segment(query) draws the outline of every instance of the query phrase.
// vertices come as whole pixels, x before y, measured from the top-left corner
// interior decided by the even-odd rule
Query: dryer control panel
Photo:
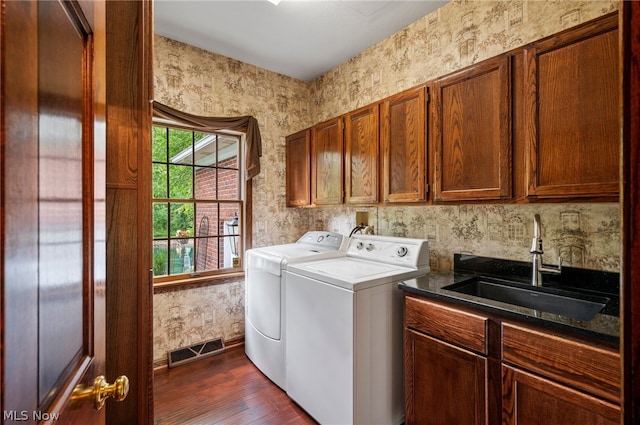
[[[303,235],[296,243],[301,244],[311,245],[328,248],[332,248],[337,250],[343,247],[343,243],[347,238],[341,234],[333,232],[325,231],[309,231]]]

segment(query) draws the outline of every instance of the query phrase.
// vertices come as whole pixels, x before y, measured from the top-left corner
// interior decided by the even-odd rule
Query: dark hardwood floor
[[[230,348],[225,352],[214,356],[170,369],[162,369],[155,372],[154,383],[155,424],[159,425],[252,424],[317,424],[280,389],[261,373],[244,354],[244,345]]]

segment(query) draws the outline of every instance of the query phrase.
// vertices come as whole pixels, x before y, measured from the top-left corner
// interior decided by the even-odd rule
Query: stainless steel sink
[[[543,287],[536,287],[489,278],[474,277],[458,283],[444,287],[443,289],[486,299],[533,309],[539,312],[544,312],[561,315],[580,320],[586,321],[590,320],[606,306],[611,299],[603,296],[596,296]]]

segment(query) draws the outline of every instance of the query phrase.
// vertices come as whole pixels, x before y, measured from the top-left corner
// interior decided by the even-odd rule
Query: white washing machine
[[[286,390],[285,349],[285,292],[283,271],[292,263],[304,261],[316,260],[346,255],[345,251],[347,238],[340,234],[326,231],[308,231],[295,243],[250,249],[246,252],[245,289],[245,352],[251,361],[270,379],[281,388]]]
[[[287,394],[321,424],[400,424],[404,422],[403,372],[402,291],[397,287],[400,281],[429,273],[427,240],[377,236],[355,235],[349,241],[346,257],[291,264],[286,271],[286,320]]]

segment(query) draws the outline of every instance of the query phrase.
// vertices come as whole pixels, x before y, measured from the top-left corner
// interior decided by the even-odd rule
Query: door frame
[[[622,400],[623,424],[631,425],[640,423],[640,18],[640,2],[632,1],[620,1],[621,73],[622,158],[621,177],[622,231],[621,286],[621,334],[620,342],[622,358]]]
[[[106,368],[108,377],[124,374],[130,377],[130,390],[128,398],[119,403],[109,403],[106,407],[107,424],[116,425],[126,423],[153,424],[153,299],[151,241],[151,142],[153,83],[153,0],[106,1],[106,79],[107,83],[106,174],[106,215],[107,219],[106,242],[107,262],[106,315],[107,319]]]

